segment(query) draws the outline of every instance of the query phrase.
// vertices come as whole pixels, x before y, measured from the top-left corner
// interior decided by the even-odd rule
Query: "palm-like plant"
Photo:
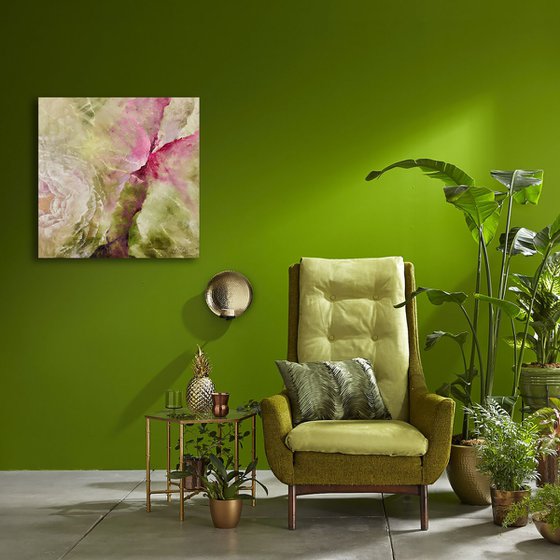
[[[479,375],[480,385],[479,403],[485,403],[493,394],[495,366],[497,358],[500,327],[503,319],[507,320],[515,334],[514,319],[523,315],[523,311],[518,305],[505,299],[507,293],[512,259],[515,255],[530,256],[539,253],[543,256],[543,262],[547,259],[553,247],[560,243],[560,216],[548,227],[537,233],[526,229],[512,227],[513,204],[537,204],[541,193],[543,172],[539,170],[491,171],[491,176],[503,186],[506,190],[494,190],[486,187],[476,186],[473,178],[455,165],[431,159],[410,159],[394,163],[381,170],[370,172],[365,180],[372,180],[395,168],[419,168],[432,178],[444,181],[444,199],[462,212],[469,230],[478,248],[477,252],[472,311],[470,315],[465,305],[468,295],[463,292],[449,292],[439,289],[420,287],[410,297],[425,293],[433,305],[453,304],[457,306],[468,324],[468,331],[455,334],[437,330],[427,336],[426,349],[432,348],[440,339],[449,338],[459,345],[463,359],[464,371],[458,374],[455,379],[439,388],[438,393],[451,396],[467,407],[473,404],[472,388],[474,379]],[[495,237],[504,207],[506,211],[506,223],[497,249],[502,253],[498,277],[494,279],[491,273],[491,265],[488,247]],[[511,410],[514,405],[524,348],[523,337],[519,348],[513,348],[513,388],[510,396],[495,397]],[[481,302],[488,304],[488,323],[485,349],[481,343],[479,319]],[[463,438],[467,438],[468,426],[468,414],[463,417]],[[473,337],[468,358],[464,346],[469,334]],[[533,308],[535,296],[532,288],[528,307]],[[536,283],[542,272],[542,263],[535,275]],[[525,327],[524,336],[528,333]]]
[[[552,364],[557,362],[560,351],[560,251],[550,255],[544,264],[541,276],[538,282],[533,305],[530,313],[532,289],[535,284],[535,278],[517,273],[513,275],[513,284],[509,289],[516,294],[518,304],[529,317],[529,326],[533,329],[533,334],[527,334],[524,345],[535,353],[536,361],[540,364]],[[517,333],[516,335],[508,338],[508,342],[513,346],[520,347],[523,339],[523,333]]]

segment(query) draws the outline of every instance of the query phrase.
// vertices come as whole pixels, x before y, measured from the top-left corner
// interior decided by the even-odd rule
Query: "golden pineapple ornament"
[[[209,412],[212,408],[212,393],[216,391],[213,383],[209,376],[212,367],[204,351],[198,345],[198,349],[194,357],[192,364],[194,375],[187,385],[186,394],[186,400],[189,407],[194,413],[202,413]]]

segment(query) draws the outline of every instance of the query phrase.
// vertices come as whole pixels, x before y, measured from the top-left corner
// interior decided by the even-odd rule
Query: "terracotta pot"
[[[491,488],[492,505],[493,515],[493,520],[496,525],[502,526],[505,517],[513,504],[521,501],[530,495],[530,489],[515,491],[498,490],[494,488]],[[527,512],[513,523],[508,525],[508,527],[522,527],[528,524],[528,507]]]
[[[210,510],[213,523],[216,528],[234,528],[239,524],[242,508],[242,499],[226,500],[218,500],[210,499]]]
[[[519,386],[520,392],[524,405],[528,406],[534,411],[549,405],[547,397],[553,397],[560,398],[560,367],[537,367],[528,365],[521,368],[521,372]]]
[[[553,530],[549,524],[543,521],[538,519],[538,514],[533,514],[532,518],[535,525],[540,534],[548,541],[554,544],[560,545],[560,529]]]
[[[537,469],[539,477],[536,484],[541,487],[545,484],[557,484],[558,480],[558,467],[559,469],[558,455],[547,455],[539,458]]]
[[[475,446],[453,445],[451,447],[450,460],[447,469],[447,473],[449,481],[455,493],[463,504],[472,505],[488,505],[491,503],[490,480],[488,476],[481,473],[477,470],[478,460]]]

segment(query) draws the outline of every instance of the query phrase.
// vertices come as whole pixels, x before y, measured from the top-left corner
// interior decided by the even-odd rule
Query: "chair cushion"
[[[276,361],[289,395],[294,424],[312,420],[368,419],[391,419],[390,415],[379,391],[371,364],[364,357],[342,361],[297,363],[281,360]]]
[[[344,360],[359,356],[366,358],[373,364],[377,381],[384,401],[393,419],[408,420],[408,371],[409,363],[408,330],[405,309],[392,307],[405,299],[404,263],[400,256],[372,259],[332,259],[302,258],[300,272],[300,295],[298,333],[298,361],[303,362],[326,360]]]
[[[406,456],[410,457],[426,455],[428,447],[428,440],[412,425],[402,421],[394,420],[322,420],[302,423],[291,430],[286,437],[285,442],[287,447],[294,452],[308,452],[336,453],[354,455]]]

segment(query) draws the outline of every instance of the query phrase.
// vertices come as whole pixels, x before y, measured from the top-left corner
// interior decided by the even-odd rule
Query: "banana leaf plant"
[[[446,338],[456,341],[461,351],[464,369],[453,381],[439,388],[438,393],[451,396],[468,408],[473,405],[473,381],[478,375],[480,386],[479,402],[485,404],[490,396],[512,411],[516,397],[516,389],[520,370],[524,344],[513,352],[513,389],[511,395],[498,397],[493,394],[495,367],[497,358],[500,327],[503,318],[507,318],[515,334],[514,320],[524,316],[524,311],[516,304],[506,299],[512,257],[517,255],[530,256],[548,251],[559,227],[557,221],[537,234],[526,229],[511,227],[514,204],[537,204],[542,190],[542,170],[491,171],[491,177],[498,181],[503,188],[498,190],[476,185],[473,178],[455,165],[441,161],[423,158],[403,160],[392,164],[380,170],[371,171],[366,178],[369,182],[396,168],[408,169],[419,168],[429,177],[443,182],[445,201],[461,211],[471,235],[477,246],[477,254],[474,270],[474,286],[471,312],[467,311],[465,302],[469,296],[463,292],[447,292],[443,290],[420,287],[410,297],[425,294],[433,305],[453,304],[457,306],[468,324],[469,331],[456,334],[439,331],[429,334],[426,343],[426,350],[431,348],[439,341]],[[500,266],[497,278],[492,277],[492,270],[488,247],[495,237],[505,208],[505,229],[499,238],[500,243],[497,248],[501,253]],[[481,343],[480,303],[488,304],[488,319],[487,332],[484,349]],[[466,439],[468,431],[468,415],[464,412],[462,435]],[[468,359],[464,349],[468,334],[472,337]]]

